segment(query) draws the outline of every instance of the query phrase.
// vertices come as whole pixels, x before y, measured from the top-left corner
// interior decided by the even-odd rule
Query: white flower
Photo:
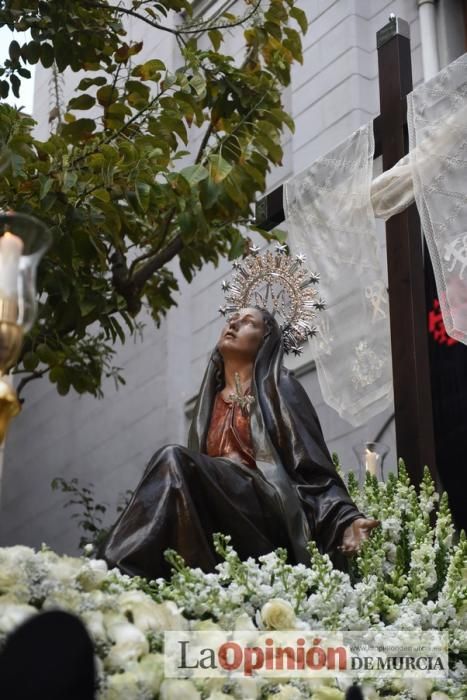
[[[15,546],[11,547],[0,548],[0,592],[8,592],[15,587],[24,586],[28,584],[26,569],[29,565],[34,564],[35,553],[31,548],[24,546]]]
[[[220,630],[222,629],[219,624],[210,619],[204,620],[197,620],[192,622],[191,629],[194,631],[201,631]]]
[[[87,629],[95,643],[103,643],[107,641],[107,637],[104,622],[104,614],[99,610],[94,610],[92,611],[86,611],[81,614],[81,617]]]
[[[85,562],[78,574],[78,580],[82,588],[86,591],[90,591],[98,588],[106,578],[108,572],[108,568],[106,562],[102,560],[91,559]]]
[[[48,570],[48,576],[55,581],[66,585],[70,585],[75,582],[82,565],[82,560],[78,558],[66,556],[60,556],[51,551],[44,552],[40,552],[38,556],[42,559]]]
[[[107,676],[107,686],[101,700],[151,700],[151,695],[148,689],[145,693],[137,673],[130,671]]]
[[[313,689],[312,700],[344,700],[344,692],[334,687],[322,685],[320,687]]]
[[[114,643],[110,651],[105,660],[106,667],[117,670],[124,669],[126,665],[132,661],[136,661],[149,652],[149,645],[145,635],[134,625],[128,622],[123,616],[115,615],[108,615],[104,617],[108,636]]]
[[[237,616],[234,622],[233,629],[237,631],[258,631],[251,617],[244,612]]]
[[[232,700],[232,695],[228,694],[225,693],[219,690],[214,690],[207,698],[207,700]]]
[[[403,683],[406,689],[409,690],[414,700],[426,700],[429,696],[433,686],[433,681],[429,679],[419,678],[414,679],[405,679]]]
[[[85,545],[83,551],[85,556],[91,556],[94,551],[94,545],[90,543],[89,543]]]
[[[143,679],[146,685],[155,696],[159,693],[160,687],[164,677],[164,656],[161,654],[147,654],[139,660],[139,674]]]
[[[200,700],[201,696],[193,683],[189,680],[167,679],[163,681],[160,690],[160,696],[161,700]]]
[[[142,631],[158,631],[181,630],[187,629],[188,625],[187,621],[182,615],[176,604],[171,601],[167,601],[159,604],[154,602],[151,598],[141,591],[135,590],[130,590],[121,594],[118,599],[118,606],[126,615],[130,615],[135,625]]]
[[[288,684],[282,686],[278,692],[272,693],[266,696],[267,700],[301,700],[302,695],[298,688]]]
[[[264,626],[268,629],[284,630],[285,629],[294,629],[296,625],[296,617],[293,608],[286,600],[278,599],[272,599],[263,606],[260,613],[261,620]]]
[[[436,691],[431,694],[431,696],[430,700],[450,700],[449,696],[445,693],[440,691]]]
[[[8,601],[1,602],[3,598],[7,598],[7,596],[2,596],[0,599],[0,637],[8,634],[30,617],[33,615],[37,614],[37,610],[33,607],[29,605],[13,603]]]
[[[242,678],[236,679],[236,687],[241,695],[246,700],[254,699],[260,696],[261,686],[265,685],[266,681],[259,677],[256,678]]]

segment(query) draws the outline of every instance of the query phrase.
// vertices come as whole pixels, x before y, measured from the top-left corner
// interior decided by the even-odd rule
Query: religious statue
[[[163,552],[169,548],[176,550],[189,566],[211,571],[220,560],[213,546],[213,533],[230,534],[232,545],[242,559],[260,556],[281,547],[286,548],[291,563],[309,563],[307,542],[315,540],[321,552],[330,554],[336,562],[344,555],[353,555],[379,521],[367,518],[356,508],[335,468],[325,443],[317,415],[304,389],[282,362],[284,349],[299,350],[299,342],[314,331],[310,324],[313,293],[306,287],[318,277],[303,282],[304,272],[296,273],[299,264],[280,261],[283,250],[261,263],[254,248],[252,264],[237,265],[237,282],[222,284],[230,296],[229,317],[209,361],[199,393],[189,434],[188,447],[169,445],[154,453],[130,502],[111,531],[102,553],[110,565],[118,566],[123,572],[153,579],[171,574]],[[250,299],[273,303],[273,312],[254,303],[244,303]],[[276,318],[280,311],[286,317],[281,327]],[[283,288],[275,293],[274,286],[278,281]],[[323,302],[313,301],[316,309],[322,308]],[[260,281],[263,285],[263,294],[257,291]]]

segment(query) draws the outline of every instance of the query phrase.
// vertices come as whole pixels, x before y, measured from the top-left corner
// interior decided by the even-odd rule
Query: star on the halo
[[[296,356],[300,356],[303,352],[303,348],[299,346],[296,346],[291,349],[292,353]]]
[[[223,280],[221,284],[222,289],[224,292],[229,290],[230,288],[230,282]]]
[[[325,308],[326,310],[326,304],[323,299],[322,300],[321,298],[314,302],[314,308],[318,311],[323,311]]]
[[[252,255],[256,256],[260,251],[261,250],[259,246],[253,244],[253,245],[250,246],[249,251]]]
[[[237,260],[235,260],[232,264],[232,266],[234,270],[238,270],[241,266],[241,262]]]
[[[275,246],[275,248],[276,252],[285,254],[288,252],[288,248],[287,244],[283,244],[277,243]]]
[[[307,333],[308,337],[312,338],[313,337],[317,335],[318,331],[317,327],[314,326],[310,328]]]
[[[220,306],[218,310],[223,316],[225,316],[227,312],[227,310],[225,306]]]
[[[314,284],[320,281],[320,275],[317,273],[311,273],[309,278],[310,282]]]
[[[305,263],[306,259],[306,256],[303,254],[298,254],[296,257],[296,261],[300,263],[301,264]]]

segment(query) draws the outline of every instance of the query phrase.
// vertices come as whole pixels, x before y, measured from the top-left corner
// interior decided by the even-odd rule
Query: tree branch
[[[20,395],[25,386],[31,381],[35,379],[42,378],[45,374],[49,372],[49,366],[43,370],[34,371],[26,377],[25,377],[20,381],[16,390],[17,396],[21,403],[23,403],[25,399],[20,399]]]
[[[261,0],[257,0],[256,4],[250,12],[236,22],[230,22],[212,25],[208,25],[201,29],[199,28],[174,29],[174,28],[162,25],[144,16],[133,10],[119,6],[108,5],[100,2],[86,2],[85,4],[90,7],[128,15],[140,20],[154,28],[176,35],[189,34],[199,34],[201,31],[232,28],[240,25],[247,21],[256,13],[260,6]]]
[[[165,249],[158,253],[146,263],[134,272],[132,277],[132,281],[137,288],[141,289],[149,278],[159,269],[177,255],[179,254],[183,247],[183,241],[181,236],[179,233],[166,247]]]

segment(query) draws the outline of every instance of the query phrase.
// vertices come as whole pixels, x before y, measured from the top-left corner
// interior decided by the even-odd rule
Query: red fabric
[[[219,392],[215,400],[206,442],[207,454],[211,457],[228,457],[235,461],[239,461],[255,469],[256,465],[252,444],[251,433],[248,415],[242,411],[238,404],[225,401]]]

